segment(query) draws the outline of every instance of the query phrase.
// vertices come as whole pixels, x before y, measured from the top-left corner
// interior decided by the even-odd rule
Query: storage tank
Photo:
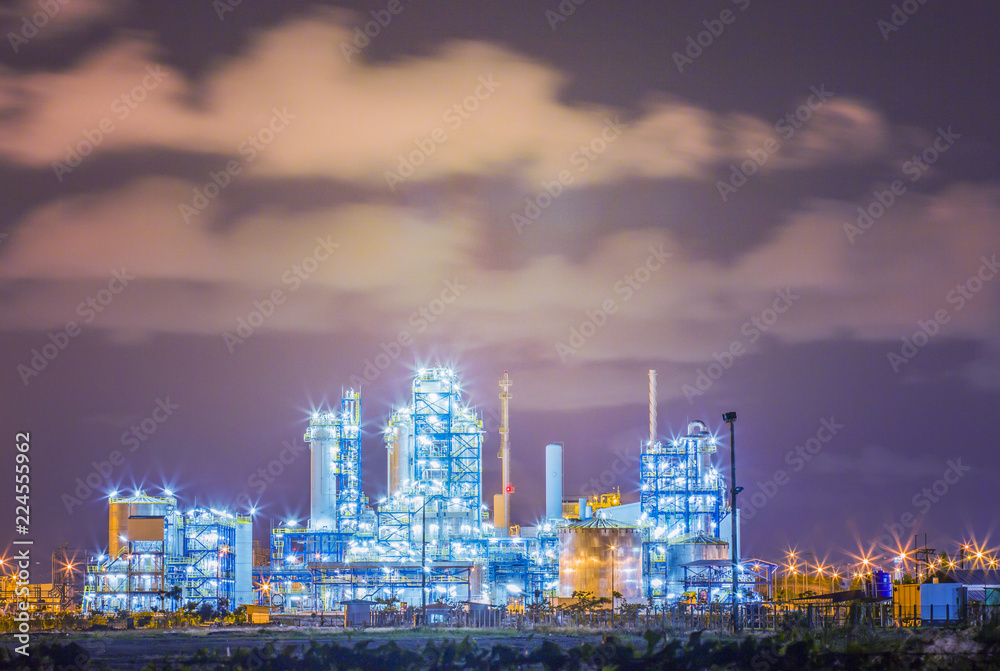
[[[337,529],[337,479],[333,469],[339,447],[339,438],[337,425],[332,413],[320,413],[312,419],[304,438],[311,448],[311,465],[310,510],[309,529],[321,529],[325,528],[333,530]]]
[[[728,552],[729,547],[728,543],[718,538],[703,535],[699,535],[668,545],[668,592],[678,597],[685,587],[685,565],[693,562],[707,560],[716,561],[729,559]]]
[[[110,557],[116,557],[127,544],[120,538],[127,534],[129,507],[128,500],[124,498],[120,499],[112,498],[109,504],[109,537],[108,552]]]
[[[624,598],[632,600],[640,598],[642,593],[642,579],[641,534],[638,529],[616,521],[602,518],[593,518],[558,529],[560,559],[559,566],[559,597],[570,598],[574,591],[590,591],[596,597],[611,597],[613,590],[621,593]]]
[[[238,515],[236,521],[235,544],[235,605],[245,605],[254,603],[254,597],[252,577],[253,544],[252,537],[253,522],[251,516]]]
[[[392,455],[390,493],[396,493],[414,480],[414,450],[412,430],[412,426],[407,425],[397,426],[393,430],[395,434],[395,441]]]

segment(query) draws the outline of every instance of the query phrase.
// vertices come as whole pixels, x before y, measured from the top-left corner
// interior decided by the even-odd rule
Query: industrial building
[[[730,520],[724,479],[715,466],[716,441],[704,422],[691,421],[684,436],[661,441],[656,429],[655,371],[650,371],[650,439],[642,447],[639,502],[622,505],[618,494],[564,502],[562,488],[562,444],[545,445],[545,516],[535,527],[512,525],[509,514],[509,462],[511,449],[508,407],[512,384],[506,370],[500,382],[501,419],[499,457],[502,461],[502,480],[491,511],[485,503],[482,470],[484,435],[482,419],[463,399],[460,380],[453,370],[438,367],[421,369],[413,379],[410,403],[392,412],[384,430],[389,493],[372,507],[362,492],[359,475],[362,402],[356,390],[344,392],[340,412],[324,411],[312,416],[304,438],[312,446],[310,516],[307,525],[286,524],[272,530],[269,565],[253,567],[258,602],[289,610],[329,610],[347,601],[393,599],[414,606],[438,602],[470,602],[522,606],[543,600],[570,599],[577,590],[604,597],[618,591],[626,600],[664,604],[697,595],[714,601],[731,593],[732,564],[728,554]],[[742,589],[756,593],[773,578],[775,565],[754,559],[737,576]]]
[[[92,558],[87,569],[83,608],[94,611],[168,610],[191,602],[219,607],[258,604],[290,611],[330,611],[347,602],[393,600],[412,606],[463,602],[520,607],[539,602],[563,603],[578,592],[663,605],[684,599],[719,600],[730,595],[733,565],[729,555],[731,519],[726,484],[715,464],[716,440],[703,421],[690,421],[685,435],[662,441],[656,429],[656,371],[649,372],[650,430],[640,458],[640,501],[622,505],[619,492],[567,501],[563,499],[563,444],[546,445],[544,519],[535,527],[512,525],[509,512],[511,447],[509,417],[512,381],[506,371],[500,381],[500,447],[502,478],[491,509],[485,504],[482,470],[485,435],[479,413],[465,402],[459,376],[447,367],[419,369],[413,380],[409,402],[391,413],[383,432],[389,493],[371,505],[361,484],[362,397],[356,390],[344,391],[339,410],[324,410],[311,416],[303,438],[310,447],[310,517],[306,523],[286,522],[271,530],[268,547],[254,547],[251,516],[195,506],[184,512],[170,491],[156,497],[141,491],[109,498],[108,552]],[[757,560],[745,562],[737,578],[743,592],[757,593],[770,586],[775,565]]]
[[[107,554],[96,555],[88,561],[82,608],[86,612],[170,610],[186,603],[208,604],[215,608],[255,603],[251,576],[252,556],[252,521],[250,516],[197,507],[182,512],[174,495],[151,496],[140,490],[129,496],[119,496],[115,492],[109,499],[109,533]]]

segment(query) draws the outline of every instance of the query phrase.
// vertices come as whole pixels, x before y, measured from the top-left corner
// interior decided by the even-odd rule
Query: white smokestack
[[[546,446],[545,450],[546,508],[546,519],[558,519],[562,517],[562,482],[563,478],[562,467],[562,445],[553,443]]]

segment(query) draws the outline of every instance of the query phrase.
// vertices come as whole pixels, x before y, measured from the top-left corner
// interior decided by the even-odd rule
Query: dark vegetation
[[[376,646],[370,639],[357,643],[313,642],[285,646],[271,642],[256,648],[238,647],[224,652],[201,649],[153,663],[141,668],[160,671],[187,669],[241,669],[257,671],[296,669],[322,669],[374,671],[424,671],[534,669],[553,671],[605,668],[627,670],[666,669],[749,669],[753,671],[844,668],[888,670],[925,668],[984,669],[1000,667],[1000,628],[995,621],[978,628],[883,632],[851,630],[817,632],[791,628],[774,635],[737,638],[709,635],[699,631],[676,637],[665,632],[647,631],[638,645],[627,643],[612,635],[605,635],[600,643],[585,642],[565,648],[539,634],[537,642],[528,638],[528,650],[502,643],[482,647],[472,640],[429,640],[421,646],[400,644],[394,639]],[[25,658],[0,647],[0,668],[27,669],[85,669],[122,668],[101,666],[78,642],[42,643],[32,646],[32,657]],[[441,635],[427,629],[426,636]]]

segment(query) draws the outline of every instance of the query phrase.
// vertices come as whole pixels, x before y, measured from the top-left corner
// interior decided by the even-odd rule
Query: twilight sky
[[[1000,188],[996,53],[1000,9],[991,3],[851,2],[728,0],[692,3],[565,1],[163,2],[25,0],[0,7],[0,327],[3,440],[31,433],[31,534],[44,552],[61,541],[94,550],[106,543],[107,491],[170,487],[187,503],[258,502],[263,540],[269,518],[307,517],[309,459],[300,442],[308,414],[363,379],[364,487],[373,500],[385,493],[385,453],[380,433],[390,409],[406,400],[413,368],[441,363],[458,369],[489,430],[484,451],[485,499],[499,490],[497,379],[511,371],[513,521],[532,525],[543,510],[543,445],[565,442],[567,497],[598,483],[637,498],[639,444],[647,434],[647,369],[658,369],[660,434],[682,433],[688,420],[703,419],[722,432],[721,412],[735,409],[745,554],[777,560],[789,544],[833,559],[920,532],[938,549],[972,536],[984,543],[994,530],[1000,372]],[[7,495],[0,508],[11,537],[14,501]]]

